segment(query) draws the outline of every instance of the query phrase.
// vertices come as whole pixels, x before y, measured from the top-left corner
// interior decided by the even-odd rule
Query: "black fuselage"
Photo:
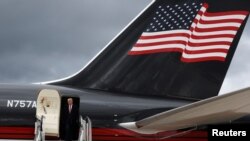
[[[88,115],[91,119],[94,127],[112,127],[117,126],[117,123],[122,122],[134,121],[139,120],[148,116],[177,107],[193,102],[194,101],[185,100],[169,99],[158,97],[153,97],[137,96],[121,94],[109,93],[101,91],[91,90],[82,90],[63,87],[46,85],[7,85],[3,84],[5,85],[0,85],[0,110],[1,108],[0,117],[0,126],[34,126],[35,118],[36,104],[36,100],[39,92],[43,89],[51,89],[58,90],[60,94],[72,95],[76,95],[80,97],[80,113],[83,117]]]
[[[178,135],[179,131],[175,131],[167,132],[163,134],[149,135],[146,136],[130,131],[119,126],[119,123],[128,122],[134,122],[149,116],[194,102],[194,100],[184,100],[178,99],[147,96],[139,96],[117,93],[109,93],[101,91],[83,89],[85,90],[71,88],[47,85],[7,85],[5,84],[0,86],[0,139],[34,139],[34,124],[36,120],[36,100],[40,91],[44,89],[50,89],[57,90],[61,95],[76,96],[80,98],[80,113],[83,117],[87,116],[91,118],[93,129],[92,127],[93,140],[99,141],[122,140],[128,140],[145,141],[143,140],[154,141],[160,139],[163,141],[167,141],[173,139],[165,137],[170,135],[174,138]],[[181,135],[176,137],[183,141],[188,141],[192,138],[192,141],[206,141],[208,136],[208,131],[203,128],[198,128],[189,132],[185,132],[185,136]],[[250,117],[241,118],[240,122],[249,123]]]

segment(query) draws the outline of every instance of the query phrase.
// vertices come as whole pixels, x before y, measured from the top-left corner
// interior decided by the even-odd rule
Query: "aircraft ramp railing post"
[[[35,134],[34,141],[45,141],[45,134],[43,128],[43,121],[45,117],[43,116],[42,115],[41,119],[38,119],[37,117],[37,121],[35,123]]]
[[[78,141],[92,141],[92,125],[91,121],[89,117],[85,117],[85,119],[81,118],[83,117],[81,115],[79,119],[80,120],[80,124],[79,135]]]

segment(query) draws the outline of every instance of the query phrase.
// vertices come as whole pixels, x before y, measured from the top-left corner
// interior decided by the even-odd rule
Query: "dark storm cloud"
[[[76,0],[72,1],[62,0],[44,0],[40,1],[28,0],[0,0],[0,19],[1,17],[0,27],[0,83],[21,83],[43,81],[56,79],[67,76],[77,71],[81,68],[121,30],[130,21],[151,1],[147,0],[106,0],[101,2],[98,0]]]

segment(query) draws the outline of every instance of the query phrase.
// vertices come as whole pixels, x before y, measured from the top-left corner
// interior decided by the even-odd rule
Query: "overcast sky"
[[[150,3],[150,0],[106,0],[104,1],[96,0],[22,0],[0,0],[0,57],[0,83],[17,83],[36,82],[52,80],[62,78],[74,73],[79,70],[98,52],[117,34],[147,5]]]
[[[142,10],[152,1],[148,0],[107,0],[103,1],[97,0],[34,0],[1,0],[0,5],[0,83],[23,83],[40,82],[62,78],[70,75],[76,72],[80,69],[118,33]],[[250,34],[250,25],[248,25],[246,30],[234,57],[221,91],[223,93],[245,87],[250,86]]]

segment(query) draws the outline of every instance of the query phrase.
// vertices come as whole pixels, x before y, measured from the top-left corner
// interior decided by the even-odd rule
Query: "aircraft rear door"
[[[42,116],[44,116],[43,123],[43,129],[46,136],[50,136],[59,137],[59,128],[60,120],[61,102],[61,98],[59,92],[56,90],[48,89],[45,89],[41,90],[38,96],[37,101],[36,117],[40,120]]]
[[[79,115],[80,101],[80,97],[75,95],[62,95],[61,98],[61,105],[60,126],[60,138],[64,140],[65,138],[66,140],[66,123],[70,122],[69,121],[68,112],[68,100],[70,97],[73,101],[74,109],[74,116],[71,117],[71,119],[73,119],[71,123],[72,127],[71,126],[72,136],[73,140],[77,140],[78,139],[79,127],[80,126],[79,122],[79,118],[80,114]]]

